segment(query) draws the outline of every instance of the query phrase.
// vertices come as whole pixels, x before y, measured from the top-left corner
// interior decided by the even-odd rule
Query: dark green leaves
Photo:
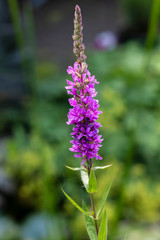
[[[97,236],[95,226],[94,220],[90,217],[89,217],[86,215],[84,215],[84,218],[87,231],[89,236],[91,240],[97,240]],[[88,208],[86,206],[84,202],[83,203],[83,208],[85,212],[88,212]]]

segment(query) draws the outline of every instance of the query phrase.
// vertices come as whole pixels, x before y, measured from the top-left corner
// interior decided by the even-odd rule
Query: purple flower
[[[67,125],[74,124],[75,126],[71,135],[73,139],[72,141],[71,139],[72,147],[70,150],[78,154],[73,155],[77,158],[82,157],[83,159],[82,164],[87,160],[94,158],[99,159],[103,159],[98,153],[99,147],[101,147],[101,143],[103,139],[101,139],[101,135],[98,135],[99,131],[98,128],[101,127],[100,123],[96,122],[99,116],[102,112],[98,110],[99,107],[98,100],[94,99],[97,93],[95,90],[95,84],[98,83],[93,75],[92,77],[90,73],[86,68],[79,79],[79,73],[81,70],[81,66],[76,61],[74,68],[70,67],[68,68],[67,72],[73,76],[73,82],[67,80],[68,85],[66,88],[69,94],[74,96],[68,100],[72,108],[69,110]]]
[[[73,81],[67,80],[68,87],[67,85],[66,87],[68,95],[69,94],[73,96],[69,100],[71,107],[68,114],[68,118],[67,125],[73,124],[75,125],[71,134],[73,140],[69,141],[73,144],[69,151],[75,152],[74,156],[77,158],[83,158],[83,162],[80,164],[84,164],[86,160],[89,161],[94,158],[98,160],[99,158],[101,161],[102,157],[98,153],[99,148],[102,146],[101,143],[103,140],[101,135],[98,135],[99,131],[98,128],[101,127],[100,123],[96,121],[102,112],[98,110],[99,106],[98,100],[94,99],[97,94],[95,88],[95,84],[99,84],[98,83],[94,76],[91,75],[87,68],[87,65],[85,61],[86,57],[84,54],[84,45],[82,41],[83,38],[82,33],[82,18],[80,8],[76,5],[75,12],[75,29],[73,37],[74,41],[74,53],[76,53],[77,59],[73,67],[69,66],[67,70],[68,74],[72,75]]]

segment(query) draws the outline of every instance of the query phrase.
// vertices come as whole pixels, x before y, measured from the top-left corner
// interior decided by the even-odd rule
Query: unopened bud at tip
[[[75,8],[75,10],[80,12],[81,11],[79,5],[76,5]]]

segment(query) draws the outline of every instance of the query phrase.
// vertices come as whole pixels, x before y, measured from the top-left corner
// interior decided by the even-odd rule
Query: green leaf
[[[107,238],[107,215],[105,210],[103,217],[102,218],[102,219],[100,227],[98,236],[98,240],[106,240]]]
[[[89,178],[89,182],[87,192],[89,193],[93,193],[97,191],[97,184],[95,175],[93,170],[91,170]]]
[[[67,168],[74,171],[79,171],[83,169],[81,168],[73,168],[69,166],[64,166]]]
[[[82,209],[71,197],[67,195],[63,189],[62,190],[64,194],[73,205],[80,211],[84,214],[92,218],[93,218],[90,214]]]
[[[104,206],[109,193],[109,191],[111,187],[112,183],[108,185],[105,191],[101,200],[99,208],[97,212],[97,218],[99,218],[100,217]]]
[[[103,166],[99,166],[93,167],[93,169],[94,171],[100,169],[104,169],[109,167],[113,165],[112,164],[110,165]]]
[[[89,180],[89,178],[88,173],[86,169],[82,166],[81,169],[81,179],[87,191],[88,188]]]
[[[97,240],[97,236],[96,231],[95,224],[92,218],[85,215],[84,214],[84,218],[87,231],[89,236],[91,240]],[[84,202],[83,203],[83,209],[88,212],[88,209]]]
[[[123,240],[127,240],[127,234],[126,234]]]

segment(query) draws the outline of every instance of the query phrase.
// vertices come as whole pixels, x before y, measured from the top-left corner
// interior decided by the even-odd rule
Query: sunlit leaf
[[[100,227],[98,236],[98,240],[106,240],[107,238],[107,215],[105,210],[103,217],[102,218],[102,219]]]
[[[84,169],[81,168],[73,168],[69,166],[64,165],[66,166],[65,167],[69,169],[75,171],[79,171]]]
[[[108,196],[112,183],[108,185],[105,191],[101,200],[99,208],[97,212],[97,218],[99,218],[100,217],[104,206]]]
[[[105,166],[99,166],[93,167],[93,170],[104,169],[109,167],[113,165],[107,165]]]
[[[84,215],[84,218],[87,231],[90,238],[90,240],[97,240],[97,236],[94,220],[92,218],[87,216],[88,215]],[[84,202],[83,203],[83,207],[84,211],[88,212],[88,209]]]
[[[62,190],[64,194],[73,205],[80,211],[84,214],[90,217],[92,217],[90,214],[82,209],[71,197],[65,193],[65,192],[62,188]]]
[[[87,170],[83,167],[81,167],[81,179],[87,191],[89,183],[89,178]]]
[[[89,193],[93,193],[97,191],[97,184],[95,175],[93,170],[91,170],[89,178],[89,182],[87,192]]]

